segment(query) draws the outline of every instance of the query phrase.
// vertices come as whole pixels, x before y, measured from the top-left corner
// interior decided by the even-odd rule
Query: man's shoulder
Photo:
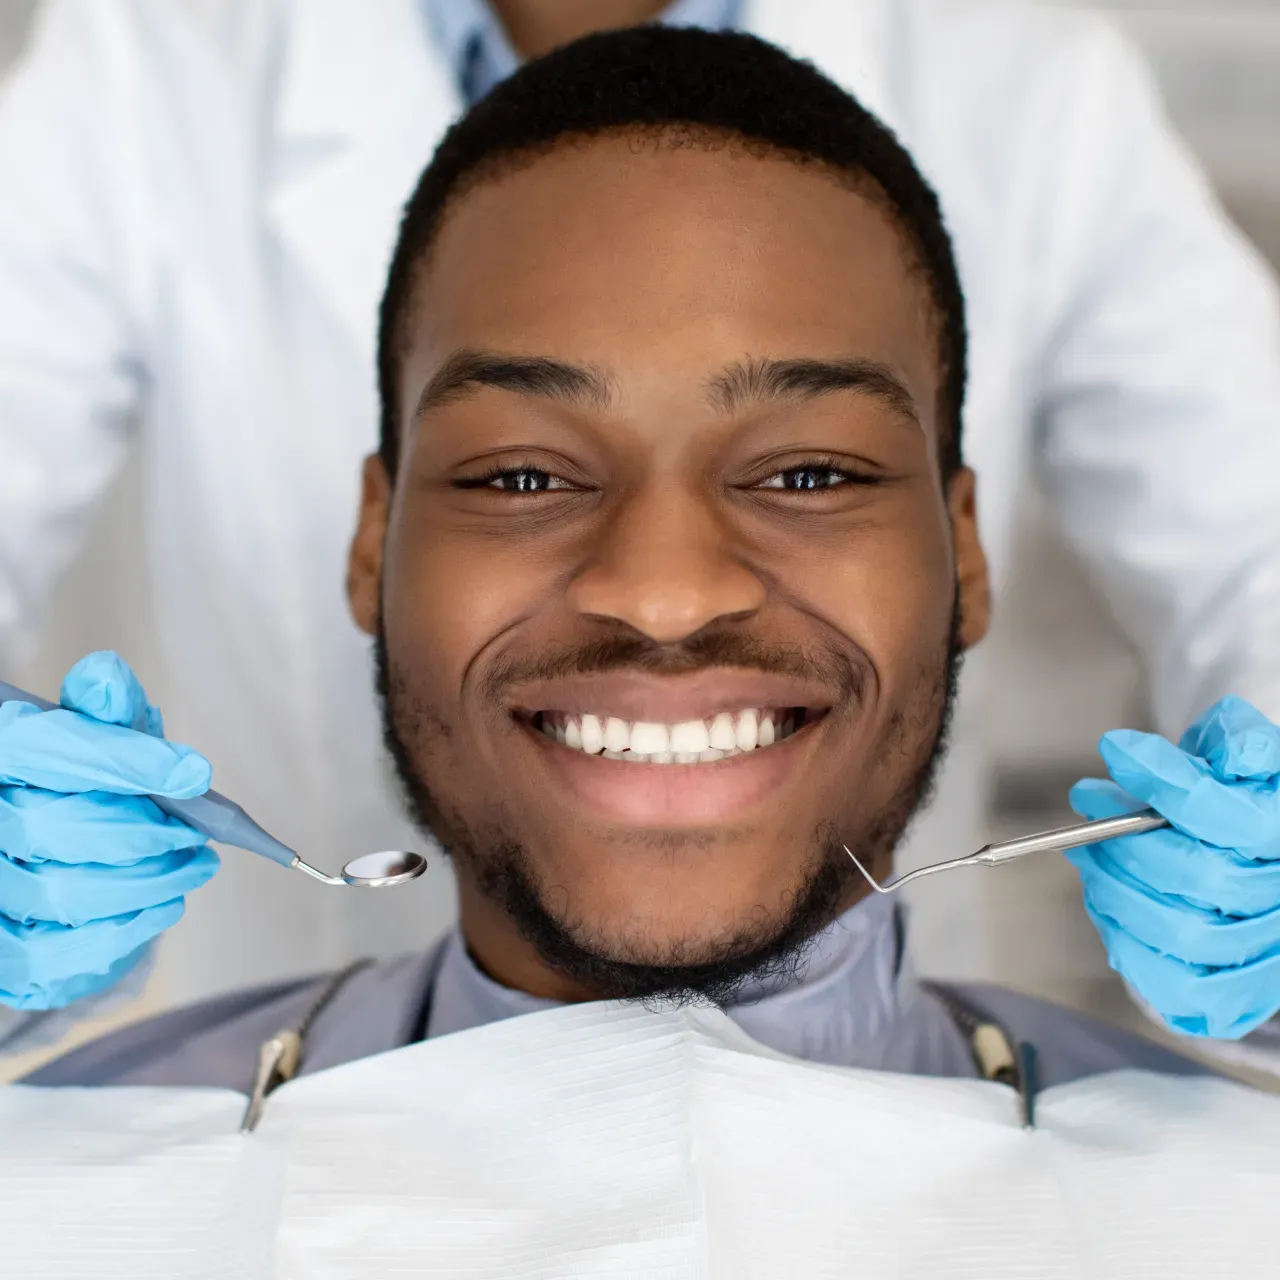
[[[325,978],[318,976],[241,990],[173,1010],[123,1028],[77,1048],[38,1069],[21,1083],[43,1086],[174,1084],[240,1087],[252,1077],[256,1044],[296,1022]]]
[[[436,947],[427,952],[372,964],[342,974],[326,974],[238,991],[169,1012],[122,1029],[72,1051],[37,1070],[22,1083],[44,1087],[169,1085],[250,1090],[261,1044],[308,1021],[301,1071],[306,1073],[398,1047],[410,1039],[418,1022]]]
[[[1001,986],[964,982],[960,984],[931,984],[945,996],[950,995],[972,1012],[997,1024],[1014,1040],[1027,1042],[1035,1046],[1040,1087],[1046,1087],[1116,1070],[1135,1069],[1174,1075],[1208,1074],[1208,1068],[1142,1036],[1040,998]]]

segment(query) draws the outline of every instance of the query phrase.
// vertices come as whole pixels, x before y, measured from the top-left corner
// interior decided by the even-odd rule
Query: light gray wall
[[[16,54],[31,13],[34,9],[36,0],[0,0],[0,70],[9,63]]]

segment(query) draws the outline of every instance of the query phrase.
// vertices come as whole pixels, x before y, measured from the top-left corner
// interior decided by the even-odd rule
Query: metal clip
[[[1020,1042],[1018,1046],[1019,1063],[1018,1068],[1018,1077],[1023,1127],[1029,1130],[1035,1128],[1035,1108],[1039,1085],[1037,1056],[1034,1045],[1029,1042]]]
[[[302,1037],[294,1030],[286,1030],[278,1033],[260,1046],[258,1064],[250,1096],[239,1132],[246,1134],[253,1132],[260,1120],[267,1095],[277,1086],[293,1078],[300,1064],[302,1048]]]

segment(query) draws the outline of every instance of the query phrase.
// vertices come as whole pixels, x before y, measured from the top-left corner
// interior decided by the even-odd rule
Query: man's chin
[[[719,927],[703,918],[696,926],[683,930],[675,920],[640,920],[606,926],[553,911],[540,891],[521,848],[513,844],[490,852],[479,866],[471,866],[482,892],[500,906],[547,965],[598,999],[629,999],[658,1002],[728,1004],[747,986],[783,986],[794,979],[816,934],[833,920],[854,892],[855,868],[837,844],[821,844],[800,888],[780,908],[737,911],[734,921]]]

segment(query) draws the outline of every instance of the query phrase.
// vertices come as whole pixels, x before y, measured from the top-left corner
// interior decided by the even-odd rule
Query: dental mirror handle
[[[299,860],[297,853],[262,829],[239,805],[211,789],[202,796],[185,799],[176,799],[155,795],[147,797],[163,811],[185,823],[214,841],[249,851],[285,867],[291,867]],[[43,711],[60,709],[59,705],[0,680],[0,704],[10,701],[31,703]]]

